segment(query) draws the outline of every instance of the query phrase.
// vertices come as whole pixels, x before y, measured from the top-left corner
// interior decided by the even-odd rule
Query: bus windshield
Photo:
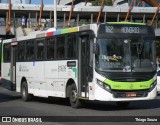
[[[121,39],[116,38],[110,39],[97,39],[96,52],[95,56],[96,60],[96,69],[101,71],[116,72],[152,72],[156,70],[155,55],[155,49],[154,41],[152,40],[142,38],[138,37],[140,38]]]

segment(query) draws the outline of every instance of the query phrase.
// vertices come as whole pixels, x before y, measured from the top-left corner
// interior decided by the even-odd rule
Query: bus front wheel
[[[25,102],[30,100],[31,98],[31,96],[28,92],[28,88],[27,83],[28,82],[24,81],[23,80],[21,88],[21,92],[22,100],[25,101]]]
[[[71,106],[71,107],[76,108],[77,108],[81,107],[81,103],[79,98],[78,98],[76,85],[75,84],[71,84],[69,87],[68,85],[69,89],[69,99]]]

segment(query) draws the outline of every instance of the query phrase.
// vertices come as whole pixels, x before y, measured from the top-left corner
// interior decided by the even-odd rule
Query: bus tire
[[[21,88],[21,92],[22,100],[26,102],[30,100],[31,100],[31,96],[28,92],[28,86],[26,81],[23,81],[22,84]]]
[[[121,102],[116,102],[117,106],[120,108],[127,108],[130,103],[131,102],[123,102],[119,101]]]
[[[81,102],[77,95],[77,89],[75,84],[71,84],[69,87],[68,85],[69,89],[69,100],[72,108],[80,108],[81,106]]]

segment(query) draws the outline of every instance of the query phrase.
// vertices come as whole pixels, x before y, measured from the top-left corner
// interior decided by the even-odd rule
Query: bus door
[[[1,75],[1,60],[2,48],[2,43],[3,41],[1,37],[0,39],[0,77]]]
[[[16,50],[17,42],[13,42],[12,44],[11,42],[11,65],[10,69],[11,77],[10,75],[11,79],[11,84],[12,82],[11,90],[14,90],[12,91],[16,90]]]
[[[80,40],[78,47],[79,45],[79,69],[78,67],[79,71],[79,80],[78,78],[79,86],[79,93],[78,91],[79,96],[87,98],[88,96],[88,77],[89,73],[88,75],[89,59],[89,35],[83,35],[79,37],[79,42]]]

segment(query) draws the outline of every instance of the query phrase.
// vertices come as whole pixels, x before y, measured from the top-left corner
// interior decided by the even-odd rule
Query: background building
[[[30,4],[31,2],[31,0],[11,0],[11,3],[14,4]]]

